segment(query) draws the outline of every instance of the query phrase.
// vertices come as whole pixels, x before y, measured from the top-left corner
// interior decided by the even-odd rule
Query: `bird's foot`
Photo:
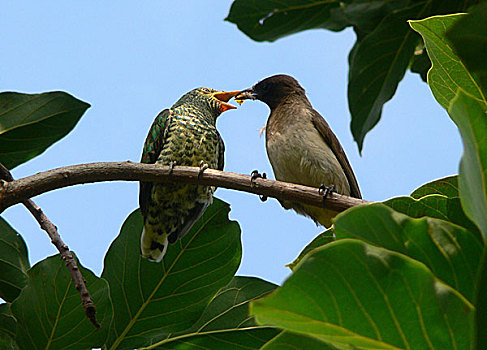
[[[267,177],[266,173],[261,174],[257,171],[259,170],[253,170],[251,173],[251,186],[252,188],[255,184],[255,180],[258,178],[261,178],[266,179]],[[267,196],[263,195],[259,195],[259,199],[263,202],[267,200],[268,198]]]
[[[198,173],[198,179],[199,179],[205,170],[209,168],[209,165],[202,160],[201,160],[199,164],[199,167],[200,169]]]
[[[335,193],[337,192],[334,185],[328,186],[323,185],[325,184],[321,184],[318,189],[319,193],[322,197],[323,202],[325,202],[328,196],[335,192]]]

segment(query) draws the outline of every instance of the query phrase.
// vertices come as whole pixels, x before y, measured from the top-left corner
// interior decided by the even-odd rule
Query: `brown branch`
[[[340,212],[359,204],[368,203],[367,201],[334,193],[324,201],[317,188],[266,179],[258,178],[251,182],[250,175],[246,175],[210,169],[205,170],[199,177],[200,168],[196,167],[176,166],[172,169],[151,164],[144,164],[127,161],[125,162],[104,162],[84,164],[64,167],[47,171],[7,183],[0,189],[0,212],[11,206],[24,200],[52,190],[79,184],[116,180],[131,181],[166,182],[191,183],[205,185],[209,185],[277,198],[283,200],[290,200],[325,208]]]
[[[85,283],[85,281],[77,265],[77,263],[68,247],[62,240],[55,225],[51,222],[43,212],[41,208],[36,205],[31,199],[24,199],[21,202],[31,213],[37,221],[42,229],[47,232],[53,244],[58,250],[63,261],[70,272],[73,282],[81,297],[83,307],[86,315],[91,322],[98,328],[100,327],[96,319],[96,309]],[[4,179],[3,188],[8,187],[10,183],[15,182],[9,170],[4,165],[0,163],[0,178]]]
[[[67,246],[61,239],[55,226],[48,219],[37,205],[30,198],[49,191],[73,185],[96,182],[121,180],[127,181],[170,182],[190,183],[220,187],[286,200],[294,201],[326,208],[339,212],[343,211],[353,206],[369,202],[358,199],[333,193],[324,201],[317,188],[259,178],[251,181],[251,175],[246,175],[209,169],[200,174],[200,168],[194,167],[177,166],[173,168],[149,164],[128,162],[102,162],[69,166],[51,170],[20,179],[14,180],[8,170],[0,164],[0,178],[6,179],[0,187],[0,212],[13,205],[20,203],[24,204],[40,224],[41,228],[47,232],[52,242],[56,247],[70,272],[75,285],[81,296],[82,302],[86,315],[95,326],[99,327],[95,317],[96,310],[75,259]]]

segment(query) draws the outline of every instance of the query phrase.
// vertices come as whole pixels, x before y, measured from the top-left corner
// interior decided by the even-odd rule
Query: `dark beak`
[[[238,94],[237,93],[234,97],[234,98],[237,102],[249,99],[254,100],[258,98],[258,97],[257,93],[252,89],[254,88],[251,88],[240,91]]]

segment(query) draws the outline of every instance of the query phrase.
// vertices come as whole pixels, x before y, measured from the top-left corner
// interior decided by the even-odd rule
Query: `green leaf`
[[[477,227],[465,214],[461,206],[460,199],[459,197],[449,198],[442,195],[427,195],[419,199],[415,199],[410,197],[398,197],[385,201],[384,204],[399,212],[415,218],[430,217],[445,220],[465,228],[473,234],[480,241],[482,241],[482,235]]]
[[[487,239],[487,129],[487,106],[460,90],[450,105],[448,112],[460,131],[464,147],[464,152],[460,164],[459,182],[461,203],[464,210],[467,215],[478,227],[483,234],[485,242]]]
[[[105,258],[103,277],[109,282],[116,318],[109,342],[110,349],[139,347],[157,342],[168,337],[172,333],[183,331],[195,323],[204,311],[208,303],[218,290],[228,284],[239,266],[241,255],[240,230],[238,222],[228,220],[229,205],[215,198],[213,203],[202,217],[182,240],[170,246],[162,262],[154,263],[143,259],[140,254],[140,237],[142,230],[142,217],[137,209],[125,221],[119,235],[112,244]]]
[[[454,198],[459,197],[458,184],[458,175],[454,175],[432,181],[421,186],[415,190],[411,193],[411,197],[418,199],[425,196],[435,194],[439,194],[450,198]]]
[[[4,219],[0,217],[0,298],[10,302],[14,300],[20,293],[20,292],[27,282],[27,271],[30,267],[27,251],[27,248],[23,239]]]
[[[26,94],[11,92],[0,93],[0,162],[10,169],[15,167],[42,153],[47,148],[70,132],[90,105],[64,92],[51,92],[39,94]]]
[[[17,323],[10,310],[10,303],[4,303],[0,305],[0,349],[17,349],[15,342],[15,336],[17,328]]]
[[[300,349],[313,350],[333,350],[337,348],[326,344],[314,338],[290,332],[285,331],[280,334],[267,343],[260,349],[265,350],[287,350],[285,349],[294,350]]]
[[[421,49],[420,53],[415,53],[412,59],[411,65],[410,68],[411,72],[419,74],[421,78],[424,82],[427,82],[427,73],[431,67],[431,62],[429,58],[425,49]]]
[[[239,29],[252,39],[258,41],[273,41],[292,34],[306,30],[319,28],[339,31],[348,26],[352,26],[361,33],[370,33],[386,15],[404,6],[404,1],[377,0],[372,2],[368,0],[345,0],[340,2],[324,0],[290,0],[284,2],[273,0],[235,0],[232,4],[230,11],[226,20],[237,25]]]
[[[296,259],[291,263],[287,265],[293,271],[297,265],[305,256],[307,254],[317,248],[318,248],[335,240],[332,229],[328,229],[321,233],[316,237],[304,248]]]
[[[428,73],[428,83],[437,101],[447,110],[452,100],[455,96],[459,88],[474,96],[474,98],[486,105],[486,100],[480,88],[479,82],[467,69],[464,63],[457,55],[450,42],[446,37],[446,32],[452,28],[456,22],[465,16],[464,14],[453,14],[455,15],[436,16],[421,20],[414,21],[410,21],[410,26],[422,36],[424,40],[428,55],[432,63],[432,67]]]
[[[447,38],[452,42],[456,52],[461,59],[475,78],[475,81],[480,82],[484,102],[487,95],[487,61],[485,57],[487,50],[487,3],[482,3],[469,10],[469,14],[459,19],[454,25],[446,34]]]
[[[372,204],[364,206],[355,207],[338,216],[335,221],[335,232],[337,239],[352,238],[360,239],[368,243],[401,253],[424,263],[437,277],[457,290],[470,300],[473,300],[476,275],[480,261],[483,248],[481,241],[464,228],[449,223],[445,221],[427,217],[419,219],[414,219],[393,210],[382,204]]]
[[[485,331],[487,328],[487,249],[484,249],[484,252],[481,265],[479,269],[478,280],[476,284],[477,286],[475,307],[476,309],[475,319],[476,329],[476,349],[487,349],[487,332]]]
[[[399,348],[420,349],[467,349],[471,347],[474,310],[472,305],[457,292],[437,279],[423,264],[398,253],[370,245],[360,240],[342,239],[316,250],[302,261],[292,276],[275,292],[264,298],[251,303],[251,310],[260,324],[271,324],[290,331],[316,338],[341,348],[348,346],[363,349],[395,349]]]
[[[392,98],[409,65],[410,60],[419,41],[419,37],[409,30],[406,20],[420,16],[428,10],[430,5],[429,1],[422,1],[398,11],[392,13],[385,17],[373,31],[355,45],[353,55],[349,60],[350,65],[348,91],[349,106],[352,116],[351,129],[360,151],[362,149],[365,136],[377,123],[381,116],[383,105]]]
[[[305,1],[297,0],[289,0],[285,2],[273,0],[235,0],[232,4],[229,14],[225,20],[236,24],[240,30],[254,40],[259,41],[274,41],[282,37],[308,29],[319,28],[324,28],[337,31],[344,29],[347,23],[343,17],[341,6],[339,2],[332,1],[314,0]]]
[[[478,228],[465,214],[460,202],[458,182],[458,176],[454,175],[432,181],[421,186],[412,192],[410,197],[398,197],[385,201],[384,203],[395,210],[412,217],[417,218],[428,216],[445,220],[465,228],[482,241],[482,236]]]
[[[236,277],[225,287],[221,289],[206,308],[198,321],[188,330],[172,335],[166,339],[147,347],[146,349],[181,349],[196,348],[219,349],[258,349],[269,340],[278,334],[279,330],[264,326],[257,325],[253,318],[249,316],[249,301],[262,297],[275,289],[275,285],[257,278],[247,277]]]
[[[107,282],[97,277],[90,271],[78,265],[86,282],[87,287],[97,308],[96,317],[101,326],[99,329],[95,328],[86,316],[82,306],[80,296],[73,283],[69,272],[58,254],[47,258],[33,266],[28,272],[28,283],[19,296],[12,304],[11,309],[18,323],[16,340],[20,348],[25,349],[89,349],[103,346],[113,317]]]

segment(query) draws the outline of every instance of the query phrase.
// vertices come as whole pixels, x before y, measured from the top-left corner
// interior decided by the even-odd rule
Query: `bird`
[[[175,104],[159,113],[153,122],[145,141],[141,159],[141,163],[155,164],[172,168],[176,165],[200,167],[201,172],[208,168],[223,170],[224,164],[224,142],[216,128],[216,121],[220,114],[236,107],[228,102],[238,91],[219,91],[201,86],[190,91],[179,98]],[[141,255],[151,261],[160,262],[163,258],[169,245],[182,238],[202,215],[208,206],[212,203],[215,187],[190,184],[140,182],[139,193],[139,204],[143,219],[143,228],[141,236]]]
[[[361,194],[357,180],[345,153],[338,139],[320,113],[313,108],[305,93],[304,89],[293,76],[282,74],[266,77],[250,88],[241,91],[233,98],[240,104],[246,99],[263,101],[271,110],[265,128],[266,149],[276,180],[309,186],[330,189],[344,195],[361,199]],[[294,202],[280,200],[281,205],[286,209],[292,209],[299,214],[309,217],[316,223],[329,228],[332,224],[331,220],[337,213],[331,210]]]

